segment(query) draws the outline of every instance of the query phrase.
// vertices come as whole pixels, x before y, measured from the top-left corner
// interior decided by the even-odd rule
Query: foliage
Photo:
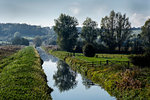
[[[133,53],[138,54],[142,54],[144,52],[143,45],[143,41],[141,35],[142,34],[136,34],[138,35],[135,34],[131,35],[130,44],[130,45],[132,48]]]
[[[81,37],[88,43],[93,43],[94,41],[95,39],[96,41],[98,29],[97,28],[98,24],[90,18],[86,18],[86,19],[83,23],[82,32],[81,33]]]
[[[130,56],[129,58],[130,58],[132,63],[137,66],[142,67],[150,67],[150,52],[146,52],[145,54],[141,55]]]
[[[141,34],[145,42],[145,45],[149,47],[150,47],[150,19],[148,19],[142,27],[142,34]]]
[[[14,38],[17,37],[21,37],[20,32],[15,32],[14,34]]]
[[[27,39],[19,37],[14,37],[14,39],[12,41],[12,45],[24,45],[28,46],[29,45],[29,41]]]
[[[37,47],[41,46],[42,42],[41,38],[38,36],[36,36],[33,41],[36,47]]]
[[[126,18],[126,17],[125,13],[123,16],[122,14],[118,12],[119,13],[115,13],[114,11],[111,11],[110,16],[104,16],[106,17],[102,18],[101,23],[101,28],[103,32],[101,33],[101,37],[102,39],[108,46],[111,51],[115,49],[117,47],[119,48],[119,52],[123,44],[128,38],[131,33],[130,28],[131,30],[131,25],[129,21],[129,18]]]
[[[55,20],[55,24],[54,29],[57,34],[58,38],[57,36],[57,43],[60,47],[62,50],[71,51],[72,51],[76,43],[78,35],[78,32],[76,27],[78,24],[77,19],[68,15],[62,14],[61,14],[58,19]]]
[[[86,44],[83,48],[83,52],[84,56],[89,57],[94,57],[95,55],[95,50],[93,46],[94,45],[87,43],[89,44]]]
[[[1,71],[0,72],[0,99],[3,100],[13,99],[14,100],[21,100],[19,99],[26,100],[40,100],[42,99],[47,100],[51,100],[50,93],[53,90],[49,88],[46,81],[46,77],[41,67],[41,62],[40,58],[38,54],[33,47],[27,47],[15,54],[7,58],[0,61],[0,70],[3,70]],[[5,62],[5,66],[4,64]]]

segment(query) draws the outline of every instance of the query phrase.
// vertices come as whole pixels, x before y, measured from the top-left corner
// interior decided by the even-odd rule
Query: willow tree
[[[103,41],[107,44],[110,50],[114,50],[116,46],[117,48],[118,46],[119,51],[120,51],[123,44],[129,37],[131,34],[131,25],[129,21],[129,18],[125,16],[127,15],[125,14],[122,15],[122,14],[118,12],[119,13],[116,13],[113,11],[112,10],[109,16],[104,16],[106,17],[102,18],[101,23],[101,28],[103,31],[101,35],[102,35],[102,37]]]
[[[77,19],[68,15],[62,14],[61,14],[58,19],[55,19],[55,23],[54,30],[57,34],[58,38],[57,36],[57,43],[60,47],[62,50],[71,51],[72,51],[76,43],[78,35],[78,32],[76,27],[78,24]]]

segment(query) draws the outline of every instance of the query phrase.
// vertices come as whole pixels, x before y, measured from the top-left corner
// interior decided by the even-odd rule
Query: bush
[[[150,52],[146,52],[146,53],[142,55],[131,56],[128,58],[132,61],[130,62],[137,66],[142,67],[150,67]]]
[[[33,41],[36,47],[38,47],[42,45],[42,39],[38,36],[36,37],[35,38]]]
[[[84,55],[84,56],[89,57],[94,57],[95,55],[95,50],[92,44],[86,44],[83,48],[82,50]]]
[[[27,39],[19,37],[15,37],[12,41],[12,45],[24,45],[28,46],[29,45],[29,41]]]

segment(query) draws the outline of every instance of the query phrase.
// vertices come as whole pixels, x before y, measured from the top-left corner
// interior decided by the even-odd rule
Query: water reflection
[[[57,70],[58,68],[57,72],[55,72],[54,76],[53,74],[53,78],[55,81],[55,86],[57,86],[61,93],[62,92],[67,91],[76,87],[77,86],[77,82],[76,79],[77,73],[71,70],[70,70],[69,66],[65,63],[63,61],[59,60],[57,63]]]
[[[47,61],[51,60],[53,62],[57,62],[59,60],[57,58],[52,56],[53,55],[48,55],[48,54],[44,52],[46,51],[44,51],[39,47],[36,48],[38,52],[39,53],[41,58],[43,59],[41,60]]]
[[[86,87],[84,88],[89,89],[90,87],[95,85],[92,81],[82,76],[82,84]]]

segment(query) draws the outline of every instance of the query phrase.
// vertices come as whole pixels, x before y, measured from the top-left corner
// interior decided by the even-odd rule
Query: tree
[[[142,38],[141,40],[141,35],[139,34],[133,34],[131,38],[132,47],[133,51],[133,53],[140,54],[138,53],[143,53],[143,51],[144,51],[142,47],[143,43]]]
[[[116,20],[115,31],[117,35],[116,36],[116,41],[119,49],[119,53],[121,48],[121,47],[123,44],[128,38],[131,34],[131,29],[130,31],[131,27],[131,23],[129,22],[129,18],[127,17],[126,19],[126,14],[122,15],[120,14],[122,13],[116,13]]]
[[[146,46],[150,48],[150,19],[148,19],[142,27],[142,34],[141,34],[144,41],[145,45]]]
[[[42,42],[41,38],[39,36],[35,37],[35,39],[33,41],[35,45],[35,46],[39,47],[37,46],[41,46]]]
[[[57,36],[57,43],[60,47],[62,50],[71,51],[72,51],[76,43],[78,35],[77,32],[78,34],[76,26],[78,25],[77,19],[68,15],[62,14],[61,14],[58,19],[55,19],[55,23],[54,30],[57,34],[58,38]]]
[[[126,18],[126,17],[125,13],[123,16],[122,14],[118,12],[119,13],[115,13],[114,11],[111,11],[110,16],[104,16],[106,17],[102,18],[101,23],[101,27],[102,31],[101,36],[103,40],[108,46],[110,50],[114,50],[117,46],[119,48],[119,52],[124,42],[127,40],[131,33],[130,28],[131,30],[131,25],[129,21],[129,18]]]
[[[94,44],[93,43],[94,41],[97,37],[97,28],[98,24],[90,18],[86,18],[86,19],[83,23],[82,32],[81,33],[81,37],[88,43]]]
[[[24,45],[28,46],[29,45],[29,41],[27,39],[23,38],[16,36],[18,37],[14,37],[12,41],[12,45]]]
[[[15,32],[14,35],[14,37],[21,37],[21,34],[19,32]]]
[[[67,91],[76,87],[77,83],[76,79],[77,73],[74,72],[70,70],[69,66],[65,63],[63,61],[59,60],[57,63],[57,68],[58,68],[57,72],[53,75],[53,79],[55,80],[55,86],[57,86],[61,93],[62,92]]]

